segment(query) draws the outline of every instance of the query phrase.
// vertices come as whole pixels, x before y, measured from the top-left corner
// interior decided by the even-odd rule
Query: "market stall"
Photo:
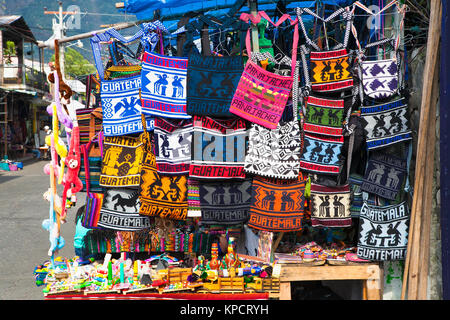
[[[46,141],[51,150],[51,160],[45,168],[51,183],[45,197],[50,203],[49,218],[42,225],[50,234],[49,260],[36,268],[35,276],[47,299],[291,299],[291,281],[362,280],[364,299],[382,299],[383,262],[406,260],[412,197],[410,178],[412,140],[405,73],[408,69],[402,40],[406,6],[400,1],[392,0],[375,12],[362,1],[300,2],[294,8],[278,7],[275,14],[255,9],[256,2],[250,2],[250,12],[243,11],[244,1],[237,1],[227,14],[220,16],[197,13],[183,17],[173,32],[161,19],[142,23],[134,36],[126,37],[113,28],[91,35],[92,51],[98,73],[90,76],[87,86],[92,99],[86,109],[70,110],[71,88],[65,83],[58,64],[58,40],[55,41],[56,64],[48,80],[55,86],[54,103],[47,109],[53,120],[54,133],[62,122],[67,130],[68,146],[53,133]],[[74,258],[57,257],[66,240],[60,238],[60,229],[68,218],[77,220]],[[366,22],[371,19],[383,25],[373,28]],[[63,185],[62,195],[57,194],[57,185]]]

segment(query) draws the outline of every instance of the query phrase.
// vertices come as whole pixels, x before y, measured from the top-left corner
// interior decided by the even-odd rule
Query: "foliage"
[[[7,64],[11,64],[11,58],[12,56],[16,56],[17,52],[16,51],[16,46],[14,42],[9,40],[7,41],[6,42],[6,48],[4,48],[3,53],[3,54],[5,58],[5,63]]]
[[[95,73],[96,71],[95,67],[77,51],[71,47],[65,49],[65,57],[64,55],[65,63],[64,69],[66,78],[73,78],[77,76],[80,76]],[[53,54],[50,61],[55,61],[55,57]]]

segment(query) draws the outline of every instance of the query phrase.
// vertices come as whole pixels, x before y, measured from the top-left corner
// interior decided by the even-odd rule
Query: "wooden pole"
[[[430,257],[430,237],[431,225],[432,203],[432,190],[434,178],[435,160],[436,127],[435,114],[436,116],[436,105],[438,100],[439,90],[439,68],[435,68],[433,82],[432,97],[430,105],[430,118],[428,124],[427,151],[426,149],[427,164],[424,179],[424,193],[423,197],[424,209],[422,215],[422,225],[420,245],[420,248],[414,248],[420,252],[419,258],[420,256],[418,287],[418,300],[427,300],[428,276]]]
[[[433,83],[433,77],[429,76],[434,74],[437,63],[437,57],[441,24],[441,1],[436,0],[431,2],[430,15],[425,66],[421,105],[421,112],[419,124],[419,135],[418,140],[413,201],[411,212],[411,216],[406,259],[404,277],[402,287],[401,299],[406,299],[406,289],[408,286],[408,299],[413,300],[417,299],[418,280],[419,272],[419,262],[420,237],[423,203],[424,186],[423,179],[427,160],[425,152],[427,143],[428,127],[430,115],[429,111],[430,107]]]

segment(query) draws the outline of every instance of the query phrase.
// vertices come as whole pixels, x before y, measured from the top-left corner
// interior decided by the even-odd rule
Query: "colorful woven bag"
[[[248,220],[250,205],[252,185],[252,180],[247,179],[242,181],[224,182],[199,182],[199,188],[201,215],[201,221],[202,225],[235,225],[244,223]]]
[[[143,130],[141,119],[141,103],[139,93],[141,86],[141,76],[111,80],[103,80],[101,83],[101,98],[103,117],[103,129],[105,137],[114,136],[119,136],[137,133],[141,133]],[[148,128],[153,129],[154,119],[147,115],[146,119]]]
[[[305,132],[330,136],[342,136],[343,132],[344,108],[344,100],[340,99],[319,98],[311,95],[306,98],[306,114],[303,128]]]
[[[334,175],[338,175],[341,170],[341,166],[342,162],[340,158],[342,146],[344,141],[343,136],[337,137],[329,137],[304,133],[304,146],[300,161],[300,166],[302,170],[313,173]]]
[[[252,191],[252,197],[250,209],[250,216],[248,222],[248,226],[256,229],[273,232],[285,232],[298,231],[302,230],[302,218],[304,213],[305,203],[305,192],[306,180],[299,180],[292,183],[278,182],[273,182],[258,177],[253,180]]]
[[[350,186],[348,185],[333,187],[329,187],[311,183],[311,223],[313,227],[321,226],[322,227],[350,227],[352,223],[350,208]]]
[[[297,19],[293,21],[289,15],[285,14],[275,23],[269,18],[265,12],[260,11],[256,17],[250,14],[243,13],[240,20],[247,21],[251,21],[256,24],[263,18],[268,21],[276,27],[289,19],[294,28],[291,74],[290,76],[284,76],[269,72],[252,61],[252,59],[248,59],[232,101],[230,108],[230,112],[249,121],[260,125],[270,129],[276,129],[285,108],[292,89],[297,57],[298,34]],[[248,56],[251,57],[252,53],[250,39],[250,31],[248,29],[246,39],[246,47]]]
[[[239,118],[221,119],[214,119],[209,117],[197,116],[193,116],[193,123],[192,152],[189,177],[197,179],[228,179],[237,178],[241,179],[245,178],[244,166],[245,154],[247,143],[247,135],[246,124],[244,120]]]
[[[86,192],[88,188],[88,182],[90,191],[95,192],[102,192],[102,188],[99,184],[101,170],[102,160],[102,156],[90,156],[90,150],[98,141],[98,147],[100,155],[103,153],[103,142],[102,144],[103,137],[102,132],[100,132],[95,136],[86,144],[80,144],[81,162],[79,174],[79,177],[82,182],[83,186],[82,192]]]
[[[139,198],[139,193],[137,189],[121,188],[113,188],[111,189],[107,188],[105,194],[103,204],[100,210],[100,216],[98,222],[98,226],[105,229],[108,229],[124,231],[136,231],[150,227],[150,219],[139,214],[140,205]]]
[[[361,209],[360,215],[360,219],[357,249],[357,255],[359,258],[377,261],[404,260],[406,256],[409,227],[409,218],[410,220],[409,210],[405,201],[401,203],[387,206],[375,206],[364,203]]]
[[[191,119],[179,120],[166,118],[156,117],[155,122],[154,135],[156,164],[158,173],[163,174],[175,175],[180,174],[188,174],[191,158],[191,148],[193,127]]]
[[[143,144],[140,137],[122,136],[115,137],[104,137],[102,165],[99,184],[104,187],[138,187],[140,184],[140,173],[144,150],[143,149]]]
[[[408,109],[405,99],[401,98],[389,102],[377,105],[361,107],[361,118],[363,121],[364,129],[366,137],[367,150],[374,150],[382,148],[412,139],[412,132],[410,128]]]
[[[145,51],[142,60],[142,87],[141,91],[142,107],[142,113],[149,115],[166,117],[171,118],[190,118],[191,116],[186,113],[187,81],[187,75],[188,57],[183,57],[167,56],[153,52]]]
[[[80,145],[84,145],[90,142],[93,137],[99,133],[102,129],[102,108],[92,108],[76,109],[76,118],[78,123],[80,134]],[[101,153],[98,147],[93,144],[89,149],[89,156],[96,157],[101,157]]]
[[[144,149],[144,159],[142,165],[140,174],[141,178],[141,182],[139,188],[139,197],[141,204],[139,212],[141,215],[176,220],[185,220],[187,216],[188,205],[187,198],[187,175],[160,175],[157,171],[155,154],[152,149],[154,145],[151,140],[152,138],[146,130],[144,125],[143,143]]]

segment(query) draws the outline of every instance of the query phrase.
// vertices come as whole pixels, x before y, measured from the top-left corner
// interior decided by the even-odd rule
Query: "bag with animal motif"
[[[207,27],[194,23],[193,21],[186,25],[187,40],[184,46],[184,56],[188,55],[187,78],[187,103],[186,110],[189,115],[194,115],[216,117],[229,117],[233,116],[230,112],[230,105],[243,70],[243,60],[242,55],[223,54],[219,56],[211,52],[210,41]],[[201,34],[202,51],[200,55],[193,41],[193,34],[197,29]],[[215,25],[219,31],[226,27],[226,25],[239,27],[240,22],[233,22],[234,16],[225,22],[225,25],[220,25],[211,20],[211,25]],[[205,20],[210,19],[203,15],[201,18]]]
[[[105,187],[138,187],[140,183],[140,170],[143,159],[143,144],[140,137],[122,136],[109,136],[104,138],[103,149],[103,157],[99,185]]]
[[[248,226],[255,229],[272,232],[285,232],[298,231],[302,230],[302,222],[305,206],[305,193],[306,179],[300,178],[299,180],[286,183],[290,180],[284,180],[280,181],[276,179],[271,180],[258,177],[253,179],[252,190],[252,196],[250,208],[250,216],[248,222]]]
[[[123,231],[136,231],[150,227],[150,221],[149,217],[139,215],[140,204],[139,197],[139,192],[137,189],[123,188],[108,188],[105,192],[103,204],[100,210],[100,215],[97,226],[102,228]]]
[[[311,223],[313,227],[350,227],[352,223],[352,219],[350,209],[350,195],[351,193],[349,185],[330,187],[319,185],[311,182],[311,192],[310,196],[311,200]]]
[[[186,220],[188,208],[187,195],[187,175],[162,175],[157,172],[156,159],[153,148],[154,144],[151,140],[152,138],[145,129],[144,131],[143,141],[144,155],[140,174],[141,180],[139,188],[139,197],[141,204],[139,212],[141,215],[176,220]]]
[[[247,179],[242,181],[222,182],[200,182],[199,185],[201,220],[202,225],[236,225],[244,223],[248,220],[250,206],[252,185],[252,179]]]
[[[407,204],[403,202],[399,204],[384,206],[380,206],[370,205],[364,201],[360,214],[359,237],[357,247],[357,254],[358,258],[379,261],[404,260],[406,256],[409,227],[409,222],[410,216]]]

